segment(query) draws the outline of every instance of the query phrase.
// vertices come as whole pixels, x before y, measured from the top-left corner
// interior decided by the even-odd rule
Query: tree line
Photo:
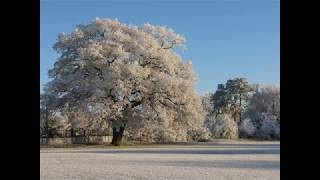
[[[205,127],[209,129],[212,137],[217,138],[226,138],[230,139],[241,138],[270,139],[280,139],[280,87],[275,85],[249,84],[245,78],[235,78],[227,81],[226,84],[219,84],[216,92],[212,93],[208,93],[202,97],[202,103],[206,113],[205,118]]]

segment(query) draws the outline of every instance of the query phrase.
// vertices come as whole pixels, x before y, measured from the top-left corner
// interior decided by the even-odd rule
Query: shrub
[[[214,116],[210,116],[207,120],[209,130],[214,138],[236,139],[239,137],[239,136],[237,124],[230,115],[226,114],[219,114],[221,115]]]

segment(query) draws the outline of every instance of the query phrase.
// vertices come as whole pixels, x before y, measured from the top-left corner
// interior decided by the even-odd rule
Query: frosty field
[[[122,147],[118,148],[110,147],[94,147],[72,148],[44,148],[40,149],[40,175],[42,180],[49,179],[75,179],[80,180],[97,179],[107,179],[124,180],[129,179],[134,180],[157,179],[161,180],[170,179],[192,180],[201,179],[212,179],[216,180],[223,179],[280,179],[280,142],[228,141],[211,143],[202,143],[183,145],[150,145],[130,147]]]

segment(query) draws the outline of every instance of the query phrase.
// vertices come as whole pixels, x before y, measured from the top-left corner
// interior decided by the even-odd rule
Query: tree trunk
[[[119,146],[121,143],[124,131],[125,128],[122,126],[120,127],[120,131],[116,131],[116,128],[113,128],[113,135],[111,144],[116,145],[114,146]]]
[[[114,144],[115,142],[115,138],[117,135],[116,128],[111,128],[113,129],[112,133],[113,132],[112,140],[111,144]]]

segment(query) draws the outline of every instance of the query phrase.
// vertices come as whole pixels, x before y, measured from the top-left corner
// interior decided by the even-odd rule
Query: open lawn
[[[161,180],[168,179],[192,180],[205,179],[212,179],[216,180],[223,179],[280,179],[280,142],[270,141],[216,141],[218,142],[204,143],[165,145],[143,145],[118,147],[102,146],[80,146],[72,148],[40,148],[40,175],[42,180],[49,179],[113,179],[117,180],[138,179],[157,179]]]

